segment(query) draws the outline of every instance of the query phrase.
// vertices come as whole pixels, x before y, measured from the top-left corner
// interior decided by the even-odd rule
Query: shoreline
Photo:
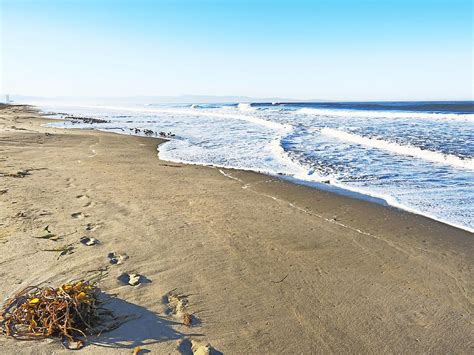
[[[159,158],[159,147],[167,142],[165,138],[164,141],[158,144],[158,159],[169,162],[178,164],[198,166],[210,168],[223,169],[231,171],[253,173],[288,182],[292,184],[306,187],[326,192],[347,198],[366,202],[393,209],[425,218],[430,220],[465,232],[472,233],[474,238],[474,229],[444,220],[435,217],[427,213],[410,208],[396,202],[389,202],[387,198],[382,196],[378,196],[374,194],[366,193],[356,189],[351,189],[346,186],[338,186],[337,184],[320,182],[301,179],[289,176],[273,174],[249,169],[233,168],[217,165],[211,165],[203,163],[186,162],[175,160],[170,160]],[[122,135],[121,133],[115,132],[107,132],[107,130],[98,130],[102,132]]]
[[[187,162],[176,160],[169,160],[160,158],[159,147],[169,141],[162,137],[149,137],[156,138],[164,140],[158,144],[157,151],[157,157],[161,160],[179,164],[191,165],[246,172],[251,172],[264,175],[270,177],[280,179],[295,184],[327,192],[349,198],[377,204],[385,207],[389,207],[426,218],[473,234],[474,238],[474,229],[467,226],[462,225],[439,218],[432,215],[404,205],[396,201],[390,196],[386,196],[364,191],[342,184],[331,182],[328,183],[317,181],[306,180],[298,177],[274,174],[262,171],[229,167],[217,165],[213,165],[197,162]],[[110,130],[102,130],[92,128],[92,130],[100,131],[106,133],[112,133],[127,136],[145,137],[142,135],[127,133],[114,132]],[[44,114],[60,115],[64,113],[51,112],[45,113],[39,108],[32,105],[35,109]],[[66,120],[66,118],[61,118],[53,120]],[[74,127],[63,129],[76,129]]]
[[[157,159],[157,138],[132,136],[126,137],[95,130],[72,130],[44,127],[42,123],[55,121],[26,106],[0,107],[0,172],[10,174],[24,170],[28,174],[21,178],[0,176],[0,229],[1,300],[28,285],[42,283],[56,285],[74,278],[101,274],[100,287],[108,293],[116,295],[117,311],[140,315],[116,330],[94,339],[81,351],[85,353],[128,353],[136,346],[158,353],[183,353],[183,341],[210,342],[215,349],[224,353],[270,353],[281,352],[312,353],[411,352],[469,353],[474,347],[471,336],[473,329],[474,241],[471,233],[412,213],[303,186],[255,172],[173,163]],[[65,352],[57,342],[39,341],[19,342],[0,336],[0,345],[9,353]],[[187,296],[187,308],[200,322],[188,328],[172,313],[164,298],[171,290]],[[119,282],[118,277],[124,272],[137,272],[151,281],[134,288]],[[45,225],[64,237],[58,242],[37,239]],[[61,257],[44,250],[66,244],[74,245],[73,253]],[[121,265],[110,264],[107,255],[112,252],[129,256]],[[99,239],[100,245],[88,247],[76,242],[84,235]]]

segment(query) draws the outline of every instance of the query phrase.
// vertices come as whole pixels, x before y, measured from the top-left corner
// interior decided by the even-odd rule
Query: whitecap
[[[324,128],[319,132],[323,135],[341,140],[347,142],[361,145],[372,148],[381,149],[392,153],[414,157],[425,160],[437,163],[444,164],[459,168],[474,170],[474,159],[470,158],[461,158],[457,156],[449,154],[444,154],[440,152],[433,151],[422,149],[418,147],[410,145],[401,145],[397,143],[375,138],[370,138],[340,130],[329,128]]]

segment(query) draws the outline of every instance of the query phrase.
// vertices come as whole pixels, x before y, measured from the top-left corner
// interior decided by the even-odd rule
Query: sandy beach
[[[163,140],[83,130],[65,130],[43,127],[50,120],[31,107],[2,105],[0,109],[0,293],[2,301],[29,285],[45,284],[56,286],[73,279],[96,279],[104,292],[114,296],[108,306],[118,314],[135,316],[116,330],[89,339],[81,353],[130,353],[136,345],[155,354],[191,353],[191,343],[211,344],[215,351],[227,354],[292,353],[472,353],[474,349],[473,293],[474,285],[474,234],[426,218],[392,208],[288,183],[275,178],[251,172],[171,163],[157,159],[157,147]],[[18,341],[1,336],[0,341],[1,353],[67,353],[58,341]],[[166,296],[170,293],[181,295],[182,304],[195,319],[192,327],[184,326],[174,303]],[[131,286],[120,281],[126,273],[142,274],[140,286]],[[56,241],[39,238],[46,226],[61,238]],[[81,237],[96,238],[100,243],[88,246],[80,242]],[[65,255],[49,250],[67,246]],[[120,258],[120,264],[111,263],[112,258]]]

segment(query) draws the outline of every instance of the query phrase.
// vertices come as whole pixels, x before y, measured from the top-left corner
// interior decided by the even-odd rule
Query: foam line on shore
[[[253,189],[250,189],[248,184],[245,184],[242,180],[235,177],[230,174],[225,172],[220,169],[220,173],[226,177],[233,180],[240,182],[242,184],[242,188],[264,197],[269,198],[279,203],[283,203],[301,212],[320,219],[326,221],[324,222],[330,223],[357,233],[366,236],[370,237],[383,242],[389,245],[389,246],[406,255],[411,255],[410,253],[391,242],[379,236],[369,232],[351,226],[338,221],[334,218],[328,218],[324,216],[313,211],[308,210],[288,201],[269,194],[261,193]],[[353,242],[360,245],[357,241],[353,239]]]
[[[348,197],[355,198],[373,203],[379,204],[396,208],[403,211],[425,217],[438,222],[463,230],[474,233],[474,229],[467,226],[451,222],[433,215],[405,205],[400,203],[391,196],[381,194],[344,184],[334,179],[331,179],[330,184],[326,184],[316,181],[312,181],[308,179],[303,179],[296,177],[285,177],[282,179],[298,184],[315,188]]]
[[[340,183],[336,180],[331,180],[330,184],[321,183],[318,179],[313,180],[306,178],[286,176],[278,176],[274,174],[270,174],[263,172],[263,174],[278,178],[300,185],[307,186],[321,190],[326,191],[344,196],[358,199],[385,206],[393,207],[403,211],[425,217],[438,222],[469,232],[474,233],[474,229],[469,227],[447,221],[439,218],[428,213],[425,213],[413,208],[411,208],[399,203],[393,197],[365,191],[367,190],[357,188]],[[226,172],[219,168],[219,172],[227,178],[237,181],[243,185],[241,189],[247,189],[256,193],[256,191],[250,189],[250,185]],[[327,218],[321,215],[316,216],[325,220],[353,230],[359,233],[374,236],[369,233]],[[290,203],[292,207],[308,213],[305,209]],[[281,200],[273,196],[262,194],[275,200]],[[310,213],[315,215],[313,212]]]

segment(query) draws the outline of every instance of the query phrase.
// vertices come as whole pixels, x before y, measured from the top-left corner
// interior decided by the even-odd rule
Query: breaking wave
[[[460,120],[470,122],[474,122],[474,114],[442,113],[418,112],[387,111],[379,111],[357,110],[326,109],[313,108],[302,108],[297,110],[297,113],[309,115],[316,115],[336,117],[378,118],[387,118],[391,119],[404,118],[424,119],[431,120]]]
[[[397,143],[386,141],[381,139],[364,137],[359,135],[331,128],[322,128],[320,132],[323,135],[341,140],[343,141],[383,150],[388,151],[392,153],[409,156],[437,163],[448,165],[459,168],[474,170],[474,159],[470,158],[461,158],[457,156],[423,149],[410,145],[401,145]]]

